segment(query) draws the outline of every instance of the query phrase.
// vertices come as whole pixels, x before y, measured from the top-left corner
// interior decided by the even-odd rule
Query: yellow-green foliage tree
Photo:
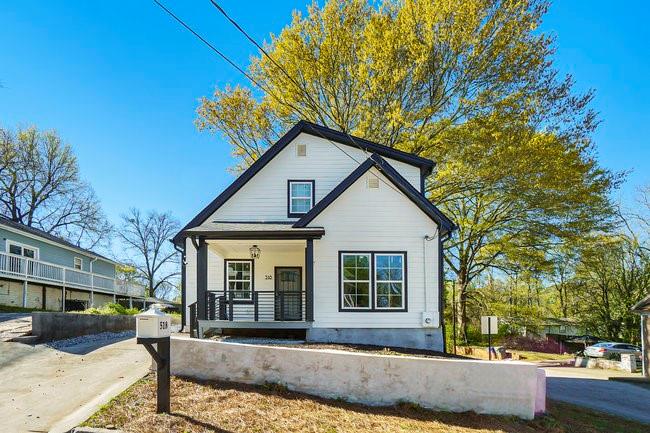
[[[589,107],[592,94],[575,94],[570,77],[559,77],[552,65],[553,40],[537,29],[548,6],[546,1],[452,0],[436,2],[421,0],[387,1],[375,6],[363,0],[331,0],[322,6],[312,5],[305,16],[295,12],[292,22],[264,47],[271,59],[261,53],[252,59],[249,71],[262,88],[228,87],[216,90],[211,98],[203,98],[198,111],[197,127],[227,136],[237,160],[236,172],[252,164],[279,135],[302,118],[438,161],[438,167],[426,186],[430,199],[458,223],[460,228],[448,246],[447,263],[455,275],[460,294],[461,328],[466,329],[468,292],[473,281],[489,268],[510,266],[521,255],[532,257],[564,238],[606,226],[610,213],[608,194],[621,178],[597,166],[590,136],[598,121]]]

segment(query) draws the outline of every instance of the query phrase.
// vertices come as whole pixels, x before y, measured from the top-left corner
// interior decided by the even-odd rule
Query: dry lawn
[[[131,387],[88,420],[84,425],[96,427],[117,427],[129,432],[306,432],[340,433],[345,432],[405,432],[460,433],[483,432],[532,433],[572,433],[619,432],[634,433],[649,432],[646,426],[562,404],[551,404],[549,415],[532,421],[525,421],[510,417],[480,415],[473,413],[454,413],[429,411],[411,404],[404,404],[393,407],[371,407],[315,397],[288,391],[277,385],[254,386],[217,382],[205,382],[176,378],[172,378],[172,415],[155,415],[155,381],[153,376],[149,376]]]

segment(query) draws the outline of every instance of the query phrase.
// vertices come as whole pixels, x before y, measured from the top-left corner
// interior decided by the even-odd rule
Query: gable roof
[[[56,243],[65,248],[74,250],[92,256],[99,258],[114,264],[120,264],[113,260],[87,249],[82,248],[64,239],[34,227],[28,226],[18,222],[14,221],[3,216],[0,216],[0,226],[5,226],[26,233],[27,235],[36,236],[52,243]]]
[[[324,210],[340,196],[365,173],[372,168],[375,167],[387,178],[408,198],[433,220],[438,224],[443,235],[452,231],[456,228],[455,224],[447,217],[409,182],[385,160],[380,156],[376,154],[372,154],[369,158],[356,169],[320,201],[306,214],[292,226],[298,228],[304,228]]]
[[[431,173],[435,163],[431,160],[363,139],[356,137],[351,138],[348,134],[315,124],[307,121],[301,120],[294,126],[262,155],[231,184],[178,232],[172,240],[175,244],[179,245],[185,231],[201,224],[238,191],[302,132],[316,137],[328,139],[347,146],[360,147],[366,151],[397,160],[420,168],[421,177],[425,177]]]

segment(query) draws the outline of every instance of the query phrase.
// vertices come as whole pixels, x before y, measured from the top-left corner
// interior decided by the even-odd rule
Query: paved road
[[[608,380],[609,375],[624,376],[631,374],[594,369],[558,367],[560,368],[546,368],[547,380],[547,396],[551,399],[571,403],[600,411],[650,424],[650,389],[638,385]]]
[[[58,350],[42,345],[31,346],[18,343],[0,342],[0,418],[2,422],[0,430],[10,432],[48,432],[66,431],[84,420],[96,410],[97,405],[104,403],[147,373],[151,361],[147,351],[132,338],[128,340],[81,344]]]

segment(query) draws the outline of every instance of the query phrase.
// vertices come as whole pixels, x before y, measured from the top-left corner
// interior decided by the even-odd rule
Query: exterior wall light
[[[257,245],[253,245],[249,250],[251,258],[252,259],[259,259],[260,257],[261,252],[260,248],[257,247]]]

